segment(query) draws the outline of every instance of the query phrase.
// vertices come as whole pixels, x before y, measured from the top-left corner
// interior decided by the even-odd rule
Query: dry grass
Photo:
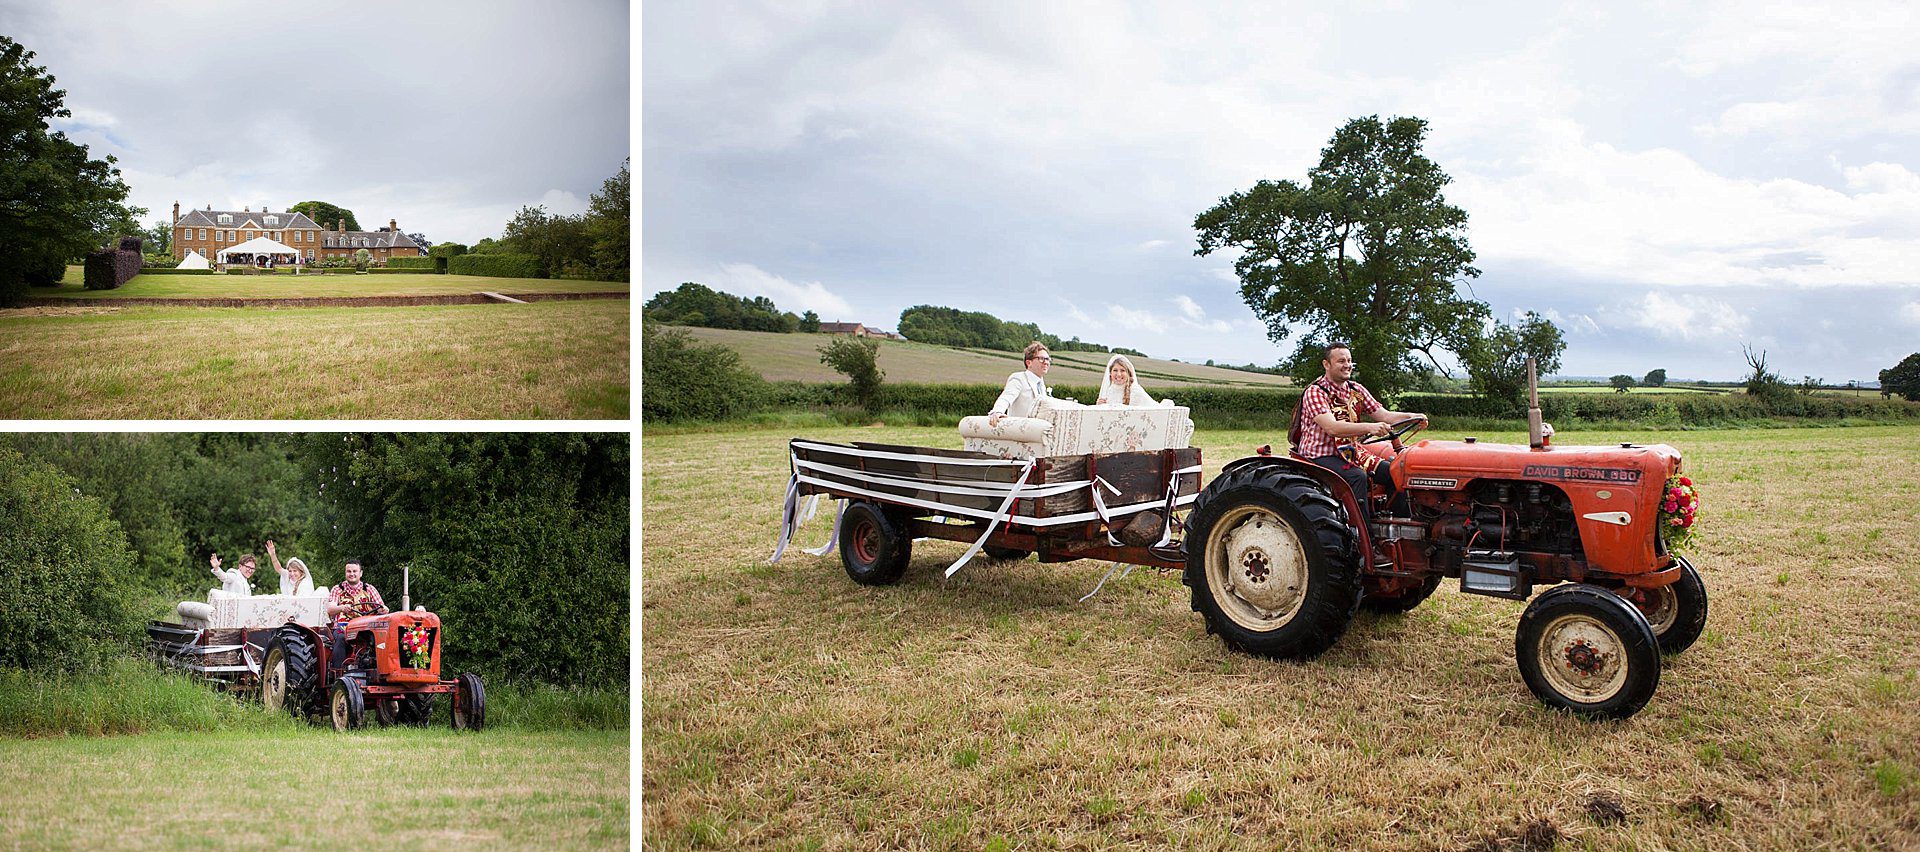
[[[0,845],[22,848],[362,848],[375,843],[410,848],[620,848],[629,841],[629,749],[627,732],[551,733],[494,730],[457,735],[443,727],[422,730],[390,729],[341,734],[315,728],[286,732],[183,733],[122,737],[0,741],[0,782],[8,792],[0,801]]]
[[[52,316],[0,311],[0,418],[356,419],[626,418],[629,414],[629,306],[625,300],[392,308],[264,309],[138,307]]]
[[[903,341],[881,340],[879,362],[888,382],[1002,385],[1009,374],[1022,368],[1019,353],[958,349]],[[684,329],[701,341],[722,343],[741,353],[744,362],[770,381],[838,382],[845,379],[821,362],[818,349],[832,339],[830,335],[773,333],[691,327]],[[1161,388],[1194,385],[1230,387],[1281,387],[1289,383],[1284,377],[1148,358],[1130,357],[1141,373],[1142,386],[1159,398]],[[1097,386],[1109,356],[1099,352],[1053,352],[1054,361],[1048,377],[1050,384]]]
[[[255,298],[470,294],[474,293],[627,292],[630,288],[626,282],[579,281],[422,274],[389,274],[347,275],[325,274],[277,275],[139,275],[120,287],[109,290],[85,290],[78,267],[71,267],[60,288],[34,288],[29,295],[62,298],[161,298],[176,297]]]
[[[1572,848],[1915,848],[1920,838],[1920,686],[1911,631],[1920,620],[1919,427],[1560,435],[1561,445],[1650,437],[1680,446],[1707,502],[1697,555],[1713,600],[1707,632],[1693,649],[1670,660],[1654,702],[1628,722],[1592,724],[1543,709],[1525,688],[1513,663],[1513,631],[1523,605],[1446,590],[1405,617],[1362,617],[1336,647],[1314,662],[1278,664],[1228,652],[1206,632],[1177,579],[1141,570],[1080,605],[1106,565],[976,562],[942,585],[935,570],[959,554],[959,545],[923,541],[901,586],[873,589],[852,584],[836,559],[790,553],[780,566],[767,566],[787,474],[783,432],[685,434],[643,438],[643,844],[660,849],[706,845],[876,847],[1514,848],[1555,839]],[[824,429],[808,437],[957,447],[948,428]],[[1211,471],[1275,434],[1204,431],[1198,437]],[[819,544],[829,527],[823,518],[801,531],[802,546]]]

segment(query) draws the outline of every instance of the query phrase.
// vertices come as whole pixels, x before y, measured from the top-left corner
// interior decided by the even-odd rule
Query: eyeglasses
[[[1031,360],[1050,364],[1053,360],[1049,357],[1038,357],[1034,358],[1029,360]]]

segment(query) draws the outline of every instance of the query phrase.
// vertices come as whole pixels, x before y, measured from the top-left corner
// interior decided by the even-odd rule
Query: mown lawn
[[[629,735],[627,731],[545,732],[505,729],[457,734],[447,729],[371,729],[345,734],[305,727],[273,732],[175,732],[116,737],[0,740],[0,845],[16,848],[361,848],[376,846],[415,848],[624,848],[629,840]]]
[[[177,308],[160,306],[36,308],[0,311],[0,418],[377,419],[627,418],[629,410],[629,305],[624,299],[591,301],[377,308]]]
[[[768,566],[788,471],[784,431],[686,433],[643,437],[643,844],[660,849],[710,845],[957,848],[1521,848],[1523,838],[1570,848],[1915,848],[1920,840],[1920,680],[1911,635],[1920,618],[1919,426],[1642,433],[1561,431],[1557,445],[1652,439],[1681,447],[1705,500],[1695,554],[1713,599],[1707,630],[1695,647],[1669,660],[1651,705],[1628,721],[1593,724],[1545,709],[1529,694],[1514,665],[1514,630],[1523,604],[1457,593],[1451,585],[1407,616],[1361,617],[1334,648],[1313,662],[1275,663],[1231,652],[1206,632],[1177,578],[1139,569],[1082,604],[1107,564],[976,561],[945,583],[936,575],[961,546],[921,541],[900,585],[875,589],[851,583],[837,560],[794,552]],[[951,428],[810,429],[806,437],[959,447]],[[1200,431],[1208,472],[1279,435],[1272,432]],[[828,534],[830,513],[800,531],[798,546],[814,547]],[[1522,435],[1479,433],[1483,439],[1516,442]]]
[[[365,275],[312,274],[288,275],[138,275],[117,289],[86,291],[81,267],[71,265],[58,288],[33,288],[29,295],[66,298],[270,298],[469,294],[476,293],[629,292],[630,284],[622,282],[504,278],[476,276],[372,273]]]

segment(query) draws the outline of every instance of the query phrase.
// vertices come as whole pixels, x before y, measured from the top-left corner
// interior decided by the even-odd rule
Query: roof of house
[[[826,333],[853,333],[863,328],[862,323],[852,322],[822,322],[820,325],[820,331]]]
[[[327,232],[323,245],[334,247],[342,247],[341,238],[347,239],[346,247],[360,247],[351,241],[355,238],[364,239],[366,248],[421,248],[403,232],[382,229],[375,231],[349,231],[343,232],[333,231]]]
[[[293,212],[199,210],[184,211],[176,226],[269,229],[307,229],[320,230],[324,228],[302,213]],[[231,215],[231,223],[220,223],[217,217],[223,214]],[[267,216],[277,217],[279,221],[275,224],[267,224],[263,218]]]

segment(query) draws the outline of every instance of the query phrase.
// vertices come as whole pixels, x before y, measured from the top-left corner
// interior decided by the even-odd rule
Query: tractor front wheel
[[[476,674],[464,673],[457,678],[457,688],[452,714],[452,727],[456,730],[481,730],[485,723],[485,690],[481,680]]]
[[[335,682],[331,690],[330,715],[334,730],[342,732],[362,727],[364,718],[366,694],[359,681],[354,678],[343,678]]]
[[[270,711],[284,711],[296,717],[305,716],[317,670],[313,645],[307,633],[289,626],[277,632],[268,642],[261,674],[261,694],[263,705]]]
[[[1660,673],[1659,644],[1641,610],[1611,591],[1587,583],[1556,587],[1537,597],[1523,612],[1516,634],[1516,656],[1524,681],[1539,700],[1550,706],[1591,718],[1624,718],[1634,715],[1650,700],[1657,687]]]
[[[1708,613],[1708,596],[1703,582],[1698,572],[1684,556],[1674,555],[1681,571],[1679,578],[1666,586],[1645,591],[1637,602],[1654,632],[1663,654],[1677,654],[1691,646],[1703,632]]]
[[[896,521],[878,506],[869,502],[854,502],[846,508],[841,520],[840,549],[843,565],[848,574],[855,582],[865,585],[888,585],[898,582],[911,558],[911,539]]]
[[[1354,534],[1340,505],[1320,483],[1305,474],[1275,465],[1253,465],[1231,471],[1215,479],[1197,500],[1187,523],[1185,584],[1192,588],[1191,607],[1203,615],[1209,632],[1218,633],[1229,647],[1266,657],[1293,659],[1314,657],[1335,643],[1353,619],[1361,592]]]

